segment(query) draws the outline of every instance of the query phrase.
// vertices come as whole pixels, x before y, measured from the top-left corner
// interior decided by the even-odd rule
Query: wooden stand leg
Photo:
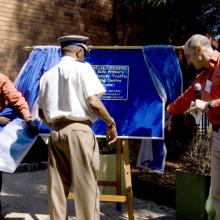
[[[116,146],[116,193],[117,195],[121,195],[122,194],[121,191],[121,181],[122,183],[121,178],[121,151],[122,143],[120,139],[118,141],[117,139]],[[116,203],[116,209],[119,211],[121,211],[121,203]]]
[[[125,183],[127,195],[128,214],[128,219],[130,220],[134,220],[134,216],[133,201],[132,183],[131,178],[131,173],[129,157],[129,153],[128,140],[123,140],[122,143],[123,152],[124,160],[124,165],[125,179]]]

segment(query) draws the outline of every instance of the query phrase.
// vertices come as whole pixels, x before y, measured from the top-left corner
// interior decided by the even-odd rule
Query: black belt
[[[220,125],[212,125],[212,130],[216,132],[220,131]]]

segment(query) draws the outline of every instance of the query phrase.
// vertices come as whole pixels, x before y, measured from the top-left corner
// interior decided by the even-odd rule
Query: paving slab
[[[49,220],[47,200],[47,169],[43,170],[28,172],[23,172],[11,174],[4,173],[3,178],[2,197],[1,197],[3,208],[3,219],[10,220]],[[143,200],[145,199],[134,198],[134,213],[136,220],[146,220],[150,219],[157,220],[175,220],[175,210],[171,208],[165,206],[159,205],[151,201]],[[107,202],[101,202],[101,220],[119,220],[128,219],[127,212],[127,205],[122,203],[122,210],[117,212],[115,203]],[[74,220],[75,218],[74,203],[73,199],[68,201],[69,213],[69,220]]]

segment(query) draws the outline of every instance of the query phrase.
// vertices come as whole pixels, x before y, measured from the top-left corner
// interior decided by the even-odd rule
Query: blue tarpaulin
[[[150,169],[160,173],[164,171],[166,154],[166,147],[163,140],[155,140],[146,139],[142,140],[139,152],[137,163],[137,167],[140,167],[146,169]]]
[[[142,139],[146,138],[163,139],[163,120],[164,104],[154,85],[150,75],[141,49],[131,49],[105,50],[95,49],[91,51],[91,55],[87,59],[94,67],[98,76],[108,92],[101,98],[109,111],[116,121],[119,138],[135,138]],[[106,126],[104,122],[99,120],[94,125],[94,130],[97,135],[105,135]]]
[[[22,93],[26,100],[28,104],[30,109],[32,109],[33,105],[39,94],[39,81],[42,75],[52,67],[57,64],[60,60],[61,56],[60,49],[59,47],[44,47],[44,49],[36,47],[30,55],[28,60],[23,67],[21,72],[15,82],[15,85],[18,90]]]
[[[182,87],[182,77],[177,57],[172,46],[147,46],[140,49],[92,49],[90,56],[87,59],[93,66],[99,78],[108,92],[101,98],[110,113],[116,120],[119,137],[126,138],[161,140],[153,150],[154,158],[154,162],[148,163],[152,165],[152,170],[156,167],[162,171],[165,157],[164,142],[164,122],[165,114],[164,107],[166,101],[172,101],[181,93]],[[39,92],[39,81],[41,76],[54,65],[58,63],[61,57],[60,48],[55,46],[38,46],[30,54],[29,58],[23,67],[15,82],[16,87],[20,90],[26,99],[32,111]],[[106,125],[99,119],[92,128],[97,136],[105,136],[105,131]],[[20,117],[16,111],[11,106],[7,106],[0,114],[12,118]],[[41,132],[48,132],[50,131],[45,125],[41,127]],[[161,146],[157,147],[160,142]]]
[[[143,47],[144,58],[146,62],[147,68],[151,76],[152,80],[159,95],[164,103],[171,103],[181,94],[183,82],[182,81],[182,75],[178,59],[173,46],[169,45],[148,45]],[[147,169],[147,168],[158,172],[163,172],[165,167],[166,147],[164,141],[158,140],[152,140],[151,142],[143,140],[140,148],[137,165],[140,167]],[[167,119],[167,115],[165,114],[164,123]]]
[[[182,75],[177,55],[176,55],[174,47],[170,45],[147,45],[149,46],[144,46],[143,51],[148,70],[151,75],[152,79],[159,94],[165,101],[165,102],[172,103],[181,93],[183,89]]]
[[[30,54],[28,59],[22,68],[20,72],[15,81],[15,86],[22,94],[25,98],[31,111],[32,111],[33,107],[34,104],[39,94],[39,82],[41,77],[45,72],[58,63],[61,57],[60,49],[59,47],[51,46],[47,46],[45,47],[36,47]],[[4,116],[9,118],[12,120],[18,117],[21,118],[21,116],[15,108],[9,104],[0,112],[0,116]],[[41,126],[41,132],[50,132],[50,130],[46,125],[42,125],[44,126]]]

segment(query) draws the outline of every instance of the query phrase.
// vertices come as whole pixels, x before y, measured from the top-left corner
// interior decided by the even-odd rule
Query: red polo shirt
[[[178,114],[186,111],[189,107],[192,100],[193,102],[196,98],[196,94],[194,88],[195,83],[200,83],[201,85],[201,99],[205,101],[212,101],[212,103],[213,109],[208,111],[207,114],[209,120],[212,125],[220,125],[220,54],[218,51],[214,51],[214,52],[210,60],[208,61],[211,68],[211,70],[207,71],[203,71],[203,72],[199,74],[193,83],[182,95],[177,98],[174,102],[167,106],[167,111],[172,115]]]
[[[25,119],[31,116],[28,105],[21,93],[17,90],[13,84],[9,79],[8,77],[0,73],[0,110],[2,110],[7,102],[16,107],[23,117]]]

